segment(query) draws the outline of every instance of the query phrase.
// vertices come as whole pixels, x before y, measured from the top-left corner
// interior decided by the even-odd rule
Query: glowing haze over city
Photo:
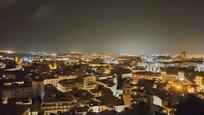
[[[204,13],[203,1],[196,2],[192,0],[185,1],[166,1],[162,0],[150,1],[131,1],[117,0],[106,1],[87,0],[89,1],[81,0],[31,0],[1,0],[0,3],[0,36],[1,40],[0,44],[0,48],[21,51],[48,51],[52,52],[61,51],[71,51],[99,53],[114,53],[119,54],[123,53],[142,54],[162,53],[167,52],[174,54],[184,50],[193,54],[200,54],[204,53],[202,50],[204,47],[203,45]]]

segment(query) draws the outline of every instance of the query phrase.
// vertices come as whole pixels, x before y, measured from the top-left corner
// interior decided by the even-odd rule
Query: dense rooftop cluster
[[[142,115],[150,115],[154,114],[159,115],[172,115],[176,114],[181,115],[183,114],[188,115],[188,108],[192,105],[190,103],[198,103],[198,107],[194,111],[204,113],[203,109],[200,109],[204,102],[204,84],[203,80],[204,74],[203,56],[187,55],[184,52],[179,55],[156,55],[146,56],[142,55],[135,56],[121,55],[117,56],[93,54],[75,53],[63,53],[52,55],[54,54],[40,53],[14,53],[0,52],[0,112],[5,115],[54,115],[52,114],[61,115],[127,115],[131,114]],[[191,101],[188,103],[188,97]],[[192,111],[190,115],[194,114]]]

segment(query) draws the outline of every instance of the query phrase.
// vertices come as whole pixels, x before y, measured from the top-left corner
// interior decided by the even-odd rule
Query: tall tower
[[[123,100],[124,102],[126,107],[129,108],[131,108],[131,103],[132,105],[131,100],[132,102],[131,93],[131,89],[129,85],[124,85],[123,90],[123,96],[122,94]]]
[[[38,76],[36,77],[32,80],[32,94],[33,92],[32,96],[34,97],[38,97],[39,95],[42,99],[44,95],[44,80],[40,78]]]
[[[181,54],[181,60],[185,60],[186,58],[186,52],[184,50]]]

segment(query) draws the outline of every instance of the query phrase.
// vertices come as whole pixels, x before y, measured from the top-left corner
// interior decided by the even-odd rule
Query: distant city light
[[[12,54],[16,52],[10,51],[8,49],[7,53],[10,54]]]

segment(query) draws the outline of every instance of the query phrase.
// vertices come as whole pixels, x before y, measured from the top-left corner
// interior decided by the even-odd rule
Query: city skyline
[[[20,51],[44,51],[53,52],[70,51],[96,53],[137,54],[143,54],[164,53],[166,52],[175,54],[182,51],[186,51],[192,54],[204,54],[203,50],[203,32],[202,32],[204,25],[203,20],[204,18],[203,13],[204,9],[202,6],[202,1],[197,2],[193,1],[179,2],[173,1],[169,2],[158,0],[160,1],[149,2],[145,1],[141,2],[137,1],[79,1],[70,1],[60,0],[62,1],[48,0],[41,1],[39,0],[4,0],[0,2],[0,49],[8,49]]]
[[[0,114],[5,115],[204,115],[204,38],[204,6],[204,1],[186,0],[173,0],[169,1],[165,0],[0,0]]]

